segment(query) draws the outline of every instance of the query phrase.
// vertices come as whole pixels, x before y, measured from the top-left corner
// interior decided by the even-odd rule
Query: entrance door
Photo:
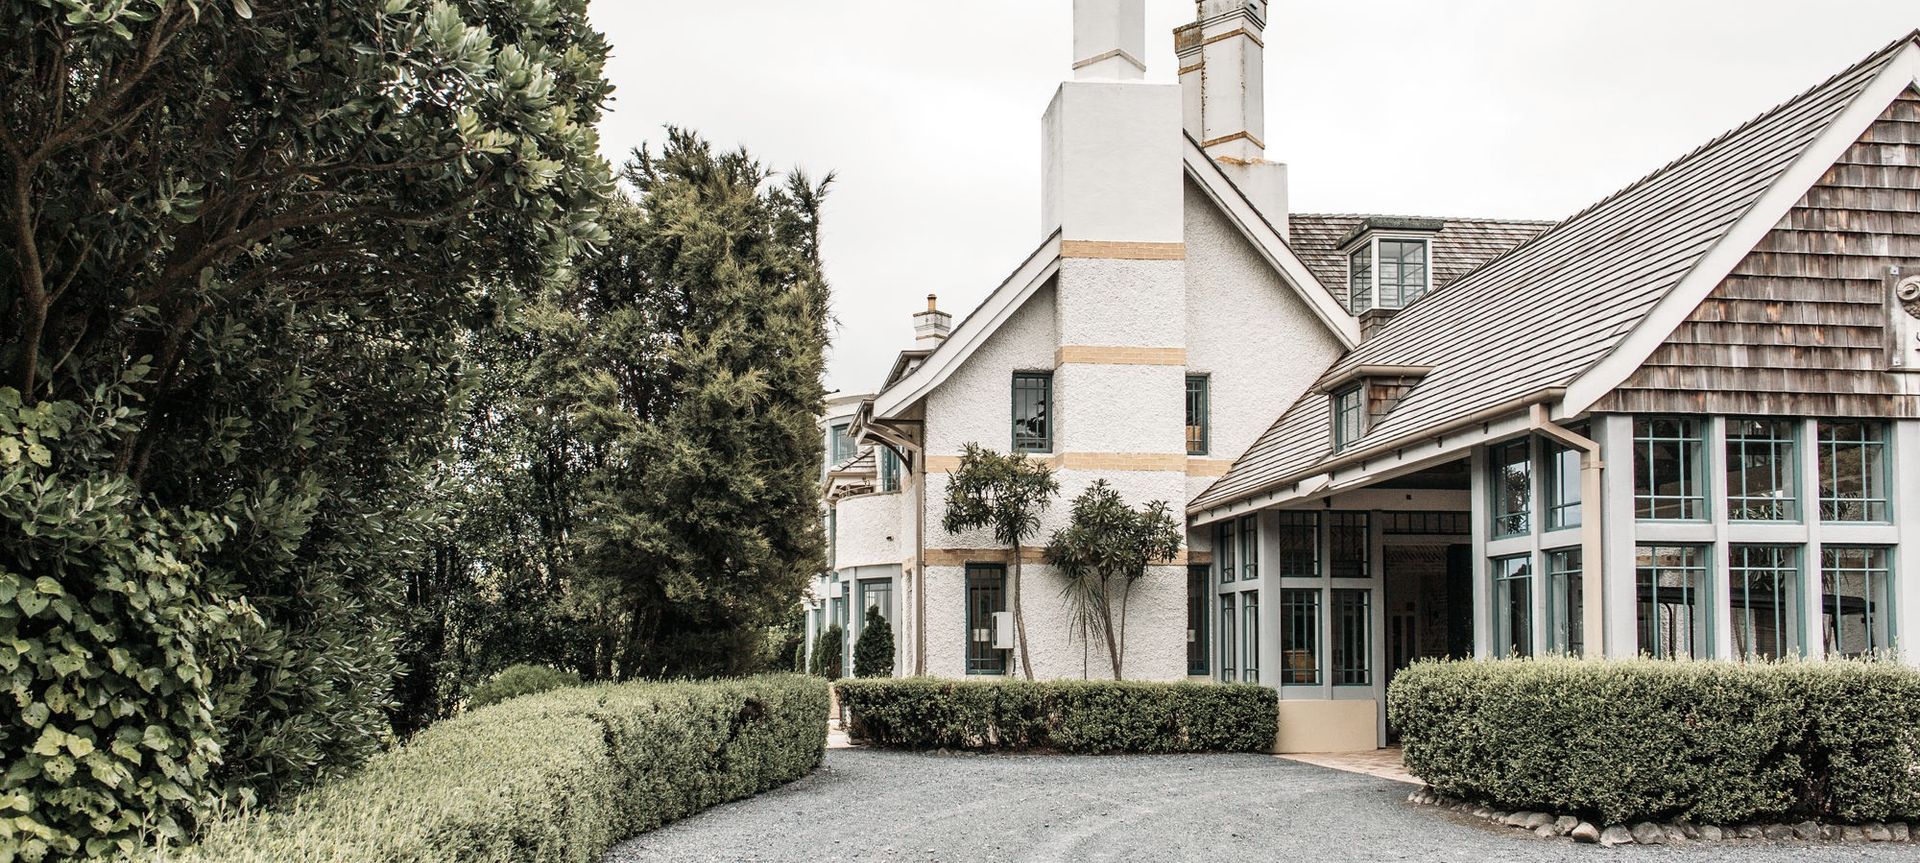
[[[1434,544],[1388,545],[1384,551],[1388,683],[1398,671],[1421,659],[1470,658],[1473,646],[1470,544]]]

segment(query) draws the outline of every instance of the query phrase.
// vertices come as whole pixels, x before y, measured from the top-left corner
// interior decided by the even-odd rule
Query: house
[[[1420,658],[1543,655],[1749,659],[1896,654],[1920,662],[1905,628],[1920,627],[1920,245],[1920,32],[1907,37],[1560,223],[1288,212],[1285,167],[1267,160],[1262,141],[1262,0],[1200,0],[1197,21],[1176,31],[1180,84],[1143,82],[1143,0],[1075,0],[1074,79],[1062,84],[1045,118],[1044,240],[998,289],[955,327],[931,308],[876,394],[833,407],[848,438],[825,485],[842,563],[814,591],[823,597],[878,584],[898,636],[900,673],[956,677],[1019,674],[993,613],[1005,610],[1007,552],[986,536],[940,530],[944,484],[966,442],[1025,452],[1055,468],[1063,487],[1040,536],[1066,523],[1068,501],[1094,479],[1107,479],[1135,504],[1164,499],[1186,510],[1188,550],[1143,581],[1127,636],[1129,678],[1259,683],[1280,690],[1282,751],[1364,750],[1386,743],[1385,688],[1395,671]],[[1103,676],[1067,623],[1055,575],[1031,555],[1024,600],[1035,676]]]

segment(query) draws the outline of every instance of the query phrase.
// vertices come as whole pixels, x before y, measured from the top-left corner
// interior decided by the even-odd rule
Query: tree
[[[812,666],[812,673],[832,681],[839,680],[843,669],[845,640],[844,631],[840,625],[836,623],[831,625],[816,637]]]
[[[944,530],[951,534],[986,528],[991,530],[997,542],[1009,546],[1011,561],[1010,598],[1015,625],[1020,667],[1029,681],[1034,678],[1027,643],[1027,634],[1022,605],[1022,550],[1026,539],[1038,531],[1040,515],[1058,493],[1058,482],[1046,465],[1019,454],[999,454],[971,442],[965,446],[959,467],[950,475],[945,497]]]
[[[1104,478],[1095,482],[1073,501],[1069,525],[1053,534],[1047,550],[1048,561],[1060,569],[1065,579],[1063,594],[1073,610],[1074,622],[1083,634],[1099,635],[1105,643],[1114,680],[1122,680],[1128,604],[1134,585],[1148,574],[1151,564],[1173,560],[1182,546],[1182,527],[1164,501],[1154,501],[1139,511],[1128,506]],[[1118,604],[1118,619],[1113,612]]]
[[[868,607],[860,636],[856,641],[853,659],[855,677],[888,677],[893,674],[895,642],[891,624],[876,606]]]

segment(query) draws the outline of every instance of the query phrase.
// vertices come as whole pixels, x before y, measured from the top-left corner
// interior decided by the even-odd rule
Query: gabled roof
[[[1394,317],[1378,334],[1328,369],[1323,381],[1362,365],[1428,366],[1434,371],[1339,458],[1411,445],[1451,422],[1566,388],[1568,408],[1582,411],[1592,399],[1576,402],[1572,390],[1584,384],[1583,375],[1606,364],[1638,365],[1629,348],[1643,327],[1652,334],[1648,352],[1674,325],[1650,314],[1673,307],[1683,319],[1900,92],[1912,84],[1919,31],[1859,64],[1571,217]],[[1189,505],[1190,512],[1220,507],[1316,475],[1332,460],[1329,398],[1311,392],[1291,407],[1220,480]]]
[[[1444,288],[1470,272],[1527,241],[1555,223],[1545,221],[1455,218],[1432,219],[1437,223],[1432,250],[1432,286]],[[1347,303],[1347,260],[1342,248],[1352,233],[1369,220],[1406,219],[1366,214],[1294,214],[1289,216],[1290,245],[1342,305]]]

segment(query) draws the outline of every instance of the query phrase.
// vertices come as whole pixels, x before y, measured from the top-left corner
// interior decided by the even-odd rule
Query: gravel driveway
[[[1148,861],[1181,860],[1435,861],[1690,860],[1837,861],[1918,859],[1913,845],[1757,843],[1604,849],[1533,836],[1405,802],[1409,785],[1257,755],[1083,757],[928,755],[863,749],[831,750],[815,775],[752,799],[722,806],[622,844],[609,854],[607,863],[730,861]]]

